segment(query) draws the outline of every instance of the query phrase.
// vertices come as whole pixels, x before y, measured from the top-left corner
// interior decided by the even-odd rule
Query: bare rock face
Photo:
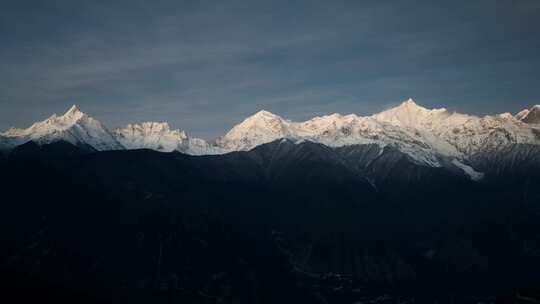
[[[516,115],[520,120],[528,124],[540,124],[540,105],[536,105],[529,110],[524,110],[520,112]]]

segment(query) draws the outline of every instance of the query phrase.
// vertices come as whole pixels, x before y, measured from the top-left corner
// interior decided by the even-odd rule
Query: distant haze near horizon
[[[391,3],[376,1],[277,1],[231,1],[226,3],[197,1],[79,1],[53,0],[44,2],[23,0],[0,2],[0,131],[13,127],[26,127],[55,113],[62,114],[73,104],[110,127],[145,121],[164,121],[193,135],[209,139],[217,137],[244,118],[264,109],[295,121],[332,113],[367,115],[385,110],[411,97],[421,106],[481,115],[508,112],[514,113],[540,103],[540,0],[467,1],[395,1]]]

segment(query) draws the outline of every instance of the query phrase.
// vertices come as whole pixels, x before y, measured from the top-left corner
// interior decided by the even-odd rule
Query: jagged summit
[[[532,107],[530,108],[532,109],[527,109],[523,110],[516,114],[516,118],[527,124],[540,124],[540,105],[536,105]]]
[[[289,138],[291,134],[290,130],[291,122],[283,118],[268,111],[262,110],[247,118],[233,128],[223,136],[216,140],[216,145],[224,149],[229,151],[244,150],[248,150],[258,145],[276,140],[280,138]]]
[[[60,141],[65,141],[77,145],[87,145],[92,147],[97,150],[110,150],[123,149],[123,147],[105,127],[98,121],[82,112],[74,105],[66,112],[60,116],[55,114],[43,121],[35,123],[27,129],[12,129],[0,135],[8,137],[18,144],[22,144],[31,141],[39,143],[50,143]]]
[[[153,149],[158,151],[169,152],[178,148],[187,138],[186,132],[182,130],[171,130],[167,122],[144,122],[139,124],[129,124],[122,128],[118,128],[113,131],[113,133],[119,142],[125,147],[129,149],[140,149],[144,148],[149,149]]]
[[[129,124],[122,128],[117,128],[112,132],[115,137],[126,149],[150,149],[163,152],[179,151],[184,153],[193,155],[216,154],[221,153],[220,149],[216,147],[212,147],[209,143],[202,139],[191,137],[184,130],[178,129],[171,129],[167,122],[144,122],[139,124]]]
[[[418,104],[417,104],[415,100],[411,98],[409,98],[398,105],[385,111],[381,112],[382,113],[393,110],[396,111],[423,112],[440,111],[446,111],[446,109],[445,108],[435,109],[429,109]]]
[[[72,105],[62,116],[57,116],[58,118],[63,119],[64,123],[69,124],[74,124],[78,122],[80,120],[84,118],[88,118],[88,115],[87,115],[81,111],[79,109],[76,105]]]
[[[409,107],[419,107],[415,101],[411,98],[407,99],[406,101],[402,102],[400,106]]]
[[[444,108],[436,109],[428,109],[418,105],[413,99],[409,99],[395,107],[374,115],[372,116],[377,120],[386,122],[401,127],[406,127],[413,128],[439,120],[447,117],[451,114]]]
[[[79,110],[79,109],[76,105],[72,105],[61,117],[63,117],[66,122],[69,122],[74,123],[79,120],[83,118],[88,117],[86,114]]]
[[[65,116],[69,116],[74,115],[80,113],[82,113],[75,104],[73,105],[69,108],[69,110],[63,115]]]
[[[58,131],[67,129],[77,123],[84,118],[88,119],[89,117],[78,109],[74,104],[71,108],[62,115],[53,114],[50,117],[43,121],[34,123],[33,125],[26,129],[12,128],[5,132],[0,134],[6,136],[23,136],[28,135],[33,133],[46,132],[54,130]]]

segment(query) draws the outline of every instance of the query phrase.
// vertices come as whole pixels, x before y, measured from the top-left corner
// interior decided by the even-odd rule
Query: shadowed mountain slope
[[[13,273],[99,301],[140,303],[209,302],[232,303],[347,303],[384,298],[387,304],[413,298],[417,303],[456,300],[463,303],[494,298],[502,302],[515,300],[516,290],[524,290],[540,282],[540,235],[537,188],[529,188],[526,197],[516,185],[539,183],[536,174],[516,174],[512,184],[501,183],[489,169],[485,180],[476,183],[454,168],[424,166],[396,149],[367,145],[333,148],[314,143],[279,140],[248,151],[211,156],[190,156],[176,152],[166,153],[144,150],[92,152],[61,142],[41,146],[23,145],[0,162],[0,182],[3,186],[0,236],[4,242],[0,256],[2,276],[9,281]],[[509,172],[519,167],[507,166]]]

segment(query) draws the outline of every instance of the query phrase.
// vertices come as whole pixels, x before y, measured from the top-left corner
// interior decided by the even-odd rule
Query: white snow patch
[[[459,168],[463,170],[465,174],[467,174],[472,180],[477,181],[482,180],[484,176],[484,173],[476,171],[471,167],[467,165],[466,165],[459,161],[455,159],[451,162]]]

